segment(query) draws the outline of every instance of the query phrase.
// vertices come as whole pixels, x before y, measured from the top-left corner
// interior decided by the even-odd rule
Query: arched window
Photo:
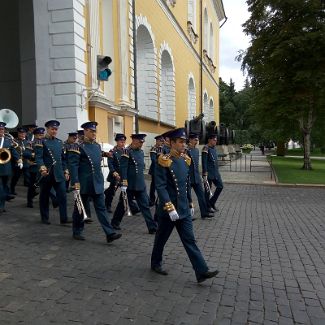
[[[196,31],[196,0],[188,0],[188,22],[189,20],[192,24],[192,28],[193,26],[194,31]]]
[[[160,120],[163,122],[174,125],[176,124],[175,109],[175,74],[171,56],[167,50],[163,50],[161,56],[161,69],[160,92]]]
[[[158,100],[157,87],[156,62],[153,40],[146,26],[140,25],[137,30],[137,47],[136,51],[137,59],[137,90],[138,98],[139,114],[141,115],[158,120],[158,109],[157,104]]]
[[[189,120],[196,116],[196,98],[195,85],[193,77],[191,77],[189,78],[188,89],[188,118]]]
[[[207,92],[205,90],[203,97],[203,106],[204,120],[208,122],[210,121],[210,116],[209,105],[209,101]]]
[[[211,22],[210,25],[210,31],[209,48],[209,56],[212,60],[214,63],[214,37],[213,26]]]
[[[204,12],[204,31],[203,48],[207,51],[209,51],[209,30],[208,17],[207,10],[205,7]]]
[[[209,109],[210,113],[209,111],[209,121],[213,121],[215,120],[214,103],[213,98],[210,98]]]

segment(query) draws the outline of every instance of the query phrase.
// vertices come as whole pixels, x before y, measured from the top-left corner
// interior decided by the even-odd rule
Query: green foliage
[[[309,136],[314,128],[320,128],[314,123],[324,115],[325,97],[325,11],[321,0],[247,0],[251,16],[243,26],[245,33],[251,37],[251,46],[238,57],[242,62],[242,67],[247,71],[251,81],[254,104],[251,112],[260,128],[271,131],[273,139],[280,141],[286,141],[290,138],[304,138],[306,158],[309,154],[310,142]],[[315,134],[314,139],[325,144],[324,136],[320,132]]]

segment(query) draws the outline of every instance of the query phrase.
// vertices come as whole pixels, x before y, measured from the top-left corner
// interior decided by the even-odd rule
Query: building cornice
[[[96,95],[98,96],[93,96],[89,103],[90,108],[91,107],[96,107],[101,108],[110,113],[125,116],[125,115],[129,116],[133,116],[137,113],[136,112],[129,103],[124,102],[124,101],[119,104],[115,104],[115,103],[100,95]]]
[[[163,0],[158,0],[158,3],[175,29],[186,45],[191,51],[198,63],[201,63],[201,59],[199,54],[196,50],[187,36],[185,32],[178,22],[168,6],[168,4]],[[206,72],[210,80],[219,88],[219,84],[218,83],[213,76],[204,62],[202,64],[204,72]],[[213,0],[216,1],[222,1],[220,0]]]
[[[222,0],[212,0],[216,13],[218,17],[219,23],[225,19],[226,19],[226,16]]]

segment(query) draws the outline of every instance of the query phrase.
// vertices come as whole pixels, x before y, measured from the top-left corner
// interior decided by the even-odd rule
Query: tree
[[[303,169],[312,169],[310,157],[311,133],[315,122],[324,109],[325,69],[325,11],[321,0],[247,0],[251,16],[243,25],[245,33],[251,37],[251,46],[238,57],[242,60],[242,68],[247,70],[254,92],[255,112],[260,123],[271,129],[276,129],[278,134],[284,138],[289,136],[291,127],[299,129],[303,136],[304,156],[304,162]]]

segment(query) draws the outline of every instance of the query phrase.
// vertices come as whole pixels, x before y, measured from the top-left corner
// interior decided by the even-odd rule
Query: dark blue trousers
[[[212,190],[212,184],[214,184],[216,188],[214,194],[213,192],[213,196],[209,199],[209,193],[205,193],[208,206],[210,207],[216,203],[223,189],[223,184],[220,174],[219,177],[214,179],[208,179],[209,184]]]
[[[7,196],[9,193],[8,181],[9,177],[7,176],[0,176],[0,209],[4,209]]]
[[[207,215],[208,213],[208,206],[204,192],[203,187],[201,181],[200,183],[192,184],[191,185],[191,186],[195,192],[196,195],[198,200],[201,216],[202,217]]]
[[[148,229],[149,230],[157,229],[157,225],[155,221],[153,219],[149,206],[149,198],[147,193],[146,190],[140,191],[127,190],[128,202],[130,202],[134,197],[144,218]],[[119,226],[122,220],[125,213],[125,209],[124,204],[122,197],[122,194],[120,194],[119,202],[114,213],[113,219],[112,220],[112,224],[118,226]]]
[[[156,267],[162,265],[162,259],[164,247],[172,232],[175,226],[189,258],[197,276],[208,271],[208,267],[202,255],[200,250],[196,244],[196,242],[193,231],[192,221],[190,217],[183,218],[178,220],[174,222],[170,220],[169,216],[165,214],[158,216],[158,229],[156,234],[152,253],[151,258],[151,267]]]
[[[58,204],[59,204],[60,219],[61,223],[67,221],[67,205],[66,192],[65,181],[60,182],[56,182],[54,175],[51,173],[47,176],[42,178],[40,182],[40,191],[39,198],[40,212],[42,221],[47,221],[49,218],[49,203],[50,193],[53,186],[54,191],[55,189]]]
[[[88,203],[88,210],[89,208],[89,198],[91,198],[93,202],[97,217],[97,218],[101,225],[106,235],[109,236],[115,233],[115,232],[110,223],[107,211],[105,205],[105,201],[104,194],[102,193],[100,194],[81,194],[82,201],[84,206],[87,213],[87,209],[86,207]],[[84,229],[84,225],[83,216],[79,214],[79,212],[75,203],[72,219],[73,217],[73,235],[81,235]]]

